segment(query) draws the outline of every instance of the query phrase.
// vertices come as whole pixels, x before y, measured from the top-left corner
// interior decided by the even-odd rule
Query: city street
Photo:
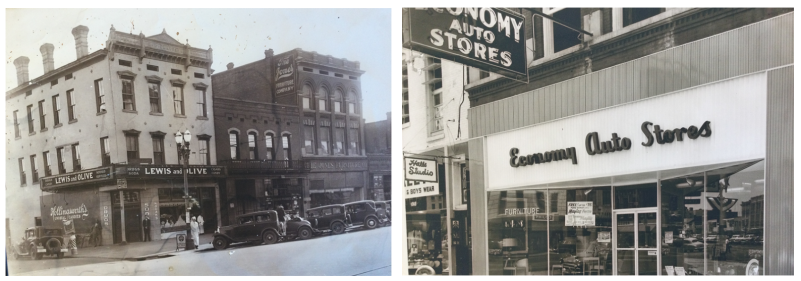
[[[9,258],[10,275],[88,275],[93,276],[116,275],[137,275],[141,276],[154,275],[160,276],[173,275],[284,275],[384,276],[391,274],[391,226],[370,230],[353,230],[341,235],[325,235],[302,241],[281,242],[271,245],[236,244],[223,251],[214,250],[209,244],[201,245],[201,250],[180,252],[173,256],[149,259],[142,261],[121,261],[105,262],[95,259],[85,259],[80,257],[57,260],[46,257],[42,260],[36,261],[24,258],[16,261]],[[30,263],[47,267],[57,264],[62,267],[22,272],[15,272],[14,268],[27,268]],[[88,260],[101,263],[75,265],[83,263],[79,260]]]

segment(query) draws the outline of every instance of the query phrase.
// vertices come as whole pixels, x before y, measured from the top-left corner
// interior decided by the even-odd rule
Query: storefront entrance
[[[659,232],[657,221],[657,208],[644,208],[638,209],[617,210],[613,211],[613,230],[614,244],[613,254],[615,275],[656,275],[657,273],[659,258],[658,236]]]

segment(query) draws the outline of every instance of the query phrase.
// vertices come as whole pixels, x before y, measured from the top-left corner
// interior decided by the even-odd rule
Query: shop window
[[[13,113],[13,119],[15,131],[15,138],[19,138],[21,137],[20,134],[18,116],[18,110],[15,110]]]
[[[272,133],[266,133],[265,136],[265,142],[266,150],[265,159],[268,160],[274,160],[275,158],[274,143],[274,134]]]
[[[651,17],[655,16],[664,11],[664,8],[623,8],[623,25],[624,27],[641,21]]]
[[[54,127],[60,125],[61,125],[60,120],[60,108],[61,110],[59,95],[52,96],[53,111]]]
[[[563,50],[581,43],[580,33],[578,32],[556,23],[553,23],[553,52],[556,53]],[[574,28],[582,28],[582,19],[580,11],[580,8],[565,8],[552,14],[552,17],[558,21]]]
[[[133,78],[128,76],[122,76],[121,78],[122,87],[122,91],[123,111],[136,111],[135,100],[135,95],[133,82]]]
[[[31,134],[35,133],[34,124],[33,105],[28,105],[27,107],[27,111],[29,134]]]
[[[253,160],[257,159],[257,154],[258,156],[257,150],[256,139],[257,137],[256,132],[249,132],[248,135],[248,145],[249,159]]]
[[[125,134],[127,156],[128,162],[132,162],[131,161],[139,158],[138,134]]]
[[[330,134],[329,127],[320,127],[318,133],[319,131],[318,138],[319,136],[318,150],[318,154],[321,155],[330,155],[329,148]]]
[[[104,79],[99,79],[94,81],[95,95],[96,99],[97,113],[105,112],[106,110],[106,104],[104,91],[102,81]]]
[[[234,131],[230,131],[229,134],[229,139],[230,155],[231,159],[240,159],[239,151],[238,132]]]
[[[63,147],[59,147],[58,149],[57,147],[57,152],[58,170],[59,174],[63,174],[66,173],[65,164],[65,160],[64,156],[65,148]]]
[[[315,140],[314,137],[314,128],[316,128],[312,125],[305,125],[303,129],[304,129],[304,146],[303,151],[304,155],[313,155],[314,153]]]
[[[35,184],[39,182],[39,175],[38,164],[36,161],[36,155],[31,155],[30,157],[31,165],[32,179],[32,183]]]
[[[26,185],[26,171],[25,173],[23,162],[24,162],[24,158],[18,158],[18,164],[20,176],[20,185],[22,186]]]
[[[110,153],[110,149],[108,137],[104,137],[100,139],[101,157],[101,162],[103,166],[106,166],[111,164]]]
[[[82,169],[81,166],[80,148],[79,144],[74,144],[70,147],[72,151],[73,171],[78,171]]]
[[[43,156],[44,172],[45,176],[50,176],[52,175],[51,164],[51,159],[49,151],[45,151],[44,153],[43,151]]]
[[[173,85],[172,88],[173,97],[174,101],[174,110],[175,114],[181,116],[185,115],[184,108],[184,100],[183,85]]]
[[[615,186],[615,209],[629,209],[634,208],[657,207],[657,183],[644,183],[646,184],[641,184],[625,186]]]
[[[291,151],[290,141],[291,135],[287,134],[283,134],[282,137],[282,144],[284,156],[285,160],[292,160]]]
[[[38,102],[39,120],[40,126],[40,130],[45,130],[46,128],[46,124],[45,120],[46,114],[44,108],[44,104],[45,100],[42,100]]]
[[[160,83],[156,82],[148,82],[148,87],[150,106],[150,113],[161,113],[160,98]]]

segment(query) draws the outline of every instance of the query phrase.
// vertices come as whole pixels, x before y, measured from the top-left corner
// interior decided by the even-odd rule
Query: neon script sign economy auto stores
[[[700,127],[692,126],[664,130],[658,125],[654,125],[652,122],[646,121],[641,124],[641,130],[647,140],[648,141],[640,143],[645,147],[649,147],[653,145],[655,139],[658,144],[662,145],[685,140],[684,135],[689,139],[694,140],[700,137],[708,137],[712,136],[711,121],[705,121]],[[567,160],[572,160],[573,165],[577,165],[577,161],[575,147],[571,147],[564,149],[558,149],[541,153],[535,153],[527,155],[520,155],[519,148],[513,147],[509,151],[510,161],[510,166],[515,167],[546,163],[554,161]],[[616,152],[631,149],[631,140],[626,137],[620,138],[617,133],[612,133],[612,139],[605,141],[600,141],[599,136],[597,132],[591,132],[586,135],[584,143],[588,155],[593,155]],[[650,130],[653,125],[653,131]]]
[[[408,16],[410,47],[414,50],[467,65],[513,77],[526,77],[525,20],[523,16],[510,10],[501,8],[468,8],[425,8],[409,9]]]

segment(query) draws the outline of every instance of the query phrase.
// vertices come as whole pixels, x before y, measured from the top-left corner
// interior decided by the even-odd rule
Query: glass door
[[[657,275],[659,251],[658,235],[657,212],[657,208],[644,208],[633,210],[619,210],[614,212],[613,219],[613,227],[615,263],[614,268],[616,275]]]

